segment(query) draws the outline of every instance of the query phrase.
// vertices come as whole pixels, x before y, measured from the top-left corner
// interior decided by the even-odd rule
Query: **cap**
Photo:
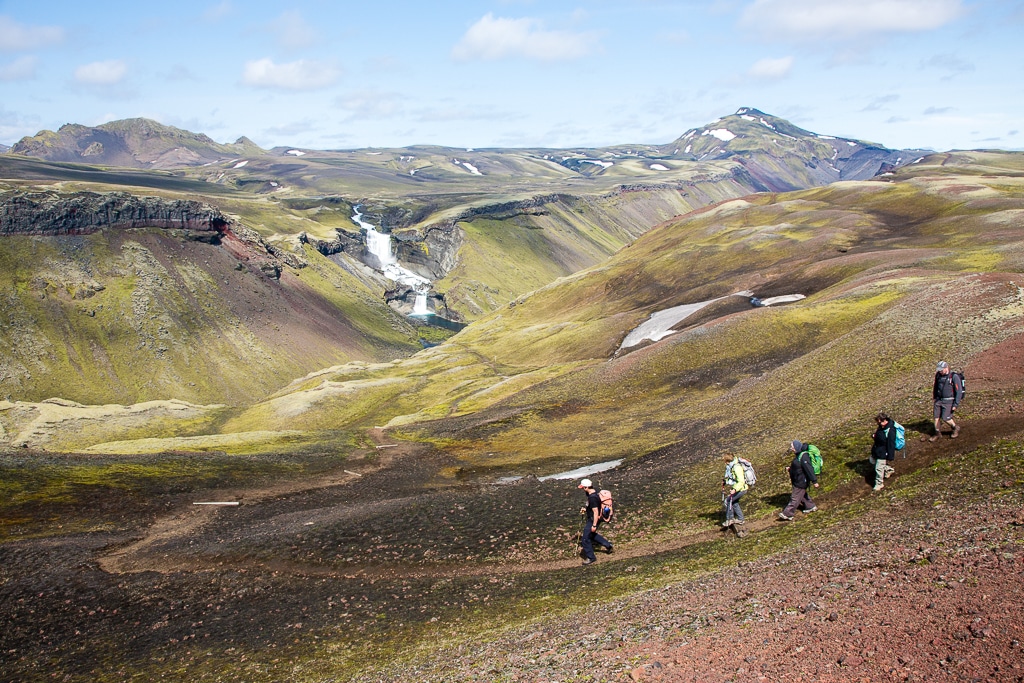
[[[592,483],[590,479],[582,479],[579,484],[578,488],[583,489],[590,488],[592,487]]]
[[[935,370],[940,371],[949,367],[948,363],[945,361],[939,361]]]
[[[791,443],[791,447],[794,453],[799,453],[803,450],[803,443],[798,440],[793,440]]]

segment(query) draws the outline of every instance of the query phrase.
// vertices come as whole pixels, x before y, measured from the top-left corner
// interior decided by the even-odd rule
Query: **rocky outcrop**
[[[172,200],[149,196],[137,196],[122,192],[103,194],[88,192],[65,194],[53,192],[14,192],[0,193],[0,235],[46,235],[50,236],[90,234],[105,228],[128,228],[151,227],[184,230],[189,238],[216,244],[231,223],[217,208],[197,201],[187,200]]]

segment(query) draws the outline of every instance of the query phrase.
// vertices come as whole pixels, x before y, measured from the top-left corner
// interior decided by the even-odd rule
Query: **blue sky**
[[[281,145],[328,149],[436,144],[460,147],[561,147],[670,142],[687,130],[744,107],[755,107],[818,133],[870,140],[895,148],[1024,148],[1024,0],[713,0],[705,2],[646,0],[515,0],[442,2],[294,0],[290,3],[232,0],[156,2],[0,2],[0,142],[7,144],[68,122],[95,125],[111,120],[143,116],[229,142],[244,134],[265,148]]]

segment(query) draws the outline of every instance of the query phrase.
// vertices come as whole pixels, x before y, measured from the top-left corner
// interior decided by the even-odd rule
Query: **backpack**
[[[744,478],[746,485],[750,487],[756,484],[756,474],[751,462],[743,458],[735,458],[743,468]],[[735,479],[731,476],[732,472],[732,464],[727,465],[725,481],[731,484],[735,484]]]
[[[954,390],[954,396],[956,395],[955,388],[956,388],[956,384],[953,378],[959,378],[961,390],[959,400],[962,401],[966,394],[966,380],[962,370],[953,370],[950,374],[953,382]]]
[[[814,444],[808,444],[806,449],[809,455],[809,459],[816,476],[821,474],[823,467],[823,458],[819,449]]]
[[[602,520],[610,523],[614,515],[614,505],[612,493],[608,490],[600,490],[598,494],[600,499],[601,505],[599,513]]]
[[[905,437],[905,430],[904,426],[894,420],[892,422],[896,431],[895,444],[895,450],[903,450],[906,444]]]

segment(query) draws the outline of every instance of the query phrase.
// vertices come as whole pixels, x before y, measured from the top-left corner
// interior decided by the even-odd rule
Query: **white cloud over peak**
[[[57,26],[28,26],[20,23],[7,16],[0,15],[0,51],[11,52],[31,50],[62,42],[65,37],[65,30]]]
[[[7,82],[23,80],[27,80],[35,77],[38,60],[33,56],[25,56],[17,59],[13,62],[9,64],[0,64],[0,82]]]
[[[278,64],[268,58],[246,62],[241,81],[246,85],[255,87],[296,91],[322,89],[334,84],[341,77],[341,69],[336,66],[319,61],[302,59],[293,62]]]
[[[740,20],[741,26],[769,36],[799,39],[813,39],[827,36],[852,38],[871,34],[927,31],[939,28],[962,16],[965,11],[960,0],[860,0],[856,3],[845,0],[755,0],[743,10]]]
[[[128,71],[127,64],[120,59],[94,62],[77,67],[74,72],[74,80],[82,85],[99,86],[109,86],[118,84],[124,79]]]
[[[557,30],[546,30],[539,20],[531,18],[514,19],[494,17],[492,13],[488,13],[468,29],[460,41],[452,50],[451,55],[456,61],[493,60],[516,57],[546,61],[572,60],[588,55],[598,43],[595,34]]]
[[[754,63],[748,72],[748,76],[758,79],[765,80],[777,80],[783,78],[788,75],[792,68],[794,61],[792,55],[776,59],[768,58],[761,59]]]

